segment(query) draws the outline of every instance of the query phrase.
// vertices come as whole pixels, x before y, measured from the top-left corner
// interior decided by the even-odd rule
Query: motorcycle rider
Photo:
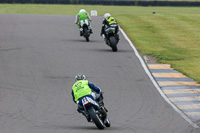
[[[77,14],[75,20],[75,25],[76,23],[80,31],[80,36],[84,35],[83,34],[83,30],[80,23],[81,20],[85,21],[86,19],[88,22],[88,27],[90,30],[91,35],[93,32],[92,33],[92,28],[90,23],[92,20],[88,12],[87,13],[85,9],[80,9],[79,13]]]
[[[108,40],[107,36],[105,32],[105,28],[106,29],[113,26],[115,27],[115,32],[117,36],[118,41],[119,39],[119,29],[118,31],[119,27],[118,24],[115,18],[110,16],[112,15],[109,13],[105,13],[104,15],[104,19],[103,19],[101,31],[100,35],[103,36],[104,39]],[[108,45],[107,41],[106,42]]]
[[[103,95],[100,88],[96,86],[92,83],[87,80],[86,81],[86,76],[84,74],[80,73],[75,76],[75,81],[76,81],[72,87],[72,94],[71,92],[73,100],[78,106],[77,112],[78,110],[78,112],[83,114],[86,118],[88,121],[89,123],[91,120],[91,118],[90,118],[88,113],[86,112],[85,111],[83,107],[82,98],[85,96],[87,96],[91,98],[97,102],[99,103],[100,109],[106,113],[107,111],[108,110],[104,107],[103,96]]]

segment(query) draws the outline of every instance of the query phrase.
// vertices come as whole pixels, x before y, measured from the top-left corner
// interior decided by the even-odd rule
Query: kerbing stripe
[[[191,119],[195,120],[199,120],[200,118],[200,112],[185,112],[185,114],[189,116]]]
[[[171,94],[184,93],[200,93],[200,89],[194,89],[196,90],[189,89],[185,89],[183,90],[164,90],[162,91],[166,94]]]
[[[171,69],[151,69],[149,70],[153,73],[180,73],[178,71]]]
[[[196,109],[200,108],[200,105],[196,104],[192,105],[178,105],[179,108],[183,110],[184,109]]]
[[[196,100],[198,101],[180,101],[174,102],[174,104],[179,105],[194,105],[192,104],[200,105],[200,101]]]
[[[166,94],[166,96],[170,98],[177,97],[193,97],[200,96],[200,93],[177,93],[179,94],[175,93],[177,94]]]
[[[200,112],[200,108],[192,108],[190,109],[181,109],[185,112]]]
[[[170,65],[168,64],[150,64],[148,65],[150,69],[171,69]]]
[[[198,99],[200,103],[200,98],[198,97],[175,97],[173,98],[169,98],[172,102],[185,101],[198,101]]]
[[[171,77],[176,78],[186,78],[186,76],[180,73],[152,73],[154,77],[166,77],[164,78],[169,77],[170,77],[173,78]]]
[[[166,86],[162,87],[162,90],[171,90],[174,89],[172,90],[186,89],[200,89],[200,86],[194,85],[182,85],[184,86],[181,85],[179,86]]]
[[[195,115],[187,114],[189,118],[190,118],[197,121],[200,119],[200,115]]]
[[[156,78],[157,81],[189,81],[190,82],[191,81],[196,82],[192,79],[188,78],[167,78],[161,77],[163,78]]]
[[[160,86],[164,86],[175,85],[194,85],[197,83],[195,82],[189,82],[175,81],[158,81],[158,83]]]

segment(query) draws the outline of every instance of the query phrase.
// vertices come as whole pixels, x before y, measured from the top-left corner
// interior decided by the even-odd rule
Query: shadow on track
[[[76,126],[62,125],[52,125],[50,126],[44,126],[45,128],[52,129],[61,129],[65,130],[69,129],[74,130],[99,130],[95,125],[87,126]]]
[[[83,39],[67,39],[69,40],[65,40],[63,41],[70,42],[84,42],[88,43],[97,42],[102,42],[102,39],[101,41],[99,40],[90,40],[89,42],[85,42],[87,41]]]
[[[119,53],[134,53],[133,50],[122,50],[124,49],[120,50],[120,48],[117,52],[113,52],[112,49],[92,49],[93,51],[100,52],[106,52]]]
[[[72,125],[74,126],[64,125],[50,125],[52,126],[48,125],[50,126],[44,126],[41,128],[46,128],[54,130],[70,130],[68,129],[73,130],[83,130],[81,131],[86,130],[84,131],[91,130],[95,131],[99,130],[95,125],[87,126],[76,126]],[[116,130],[117,131],[124,128],[120,127],[110,127],[108,128],[103,129],[108,131],[109,130]]]

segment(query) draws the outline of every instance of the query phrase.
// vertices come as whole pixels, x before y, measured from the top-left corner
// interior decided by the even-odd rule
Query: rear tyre
[[[84,34],[84,36],[87,42],[89,42],[89,37],[88,28],[86,27],[83,28]]]
[[[112,49],[112,51],[116,52],[117,51],[118,51],[117,45],[117,41],[115,37],[114,36],[110,36],[109,41],[110,39],[110,45]]]
[[[89,37],[86,37],[86,41],[89,42]]]
[[[102,121],[98,115],[96,113],[93,107],[92,107],[88,109],[88,113],[89,113],[92,120],[94,122],[98,129],[104,129],[105,127],[104,123]]]

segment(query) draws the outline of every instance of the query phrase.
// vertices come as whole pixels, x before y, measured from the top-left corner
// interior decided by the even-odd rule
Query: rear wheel
[[[89,42],[89,37],[86,37],[86,41]]]
[[[83,28],[84,32],[84,36],[87,42],[89,42],[89,37],[88,28],[86,27]]]
[[[115,37],[114,36],[110,36],[109,41],[110,41],[110,45],[112,49],[112,51],[116,52],[117,51],[118,51],[117,45],[117,41]]]
[[[88,109],[88,113],[89,113],[92,120],[99,129],[104,129],[105,127],[104,123],[103,122],[98,115],[98,113],[97,115],[93,107],[92,107]]]

